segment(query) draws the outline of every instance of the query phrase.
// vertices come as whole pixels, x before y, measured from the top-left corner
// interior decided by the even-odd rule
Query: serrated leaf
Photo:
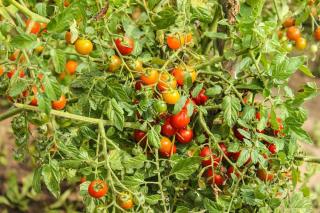
[[[210,97],[213,97],[217,95],[221,94],[222,90],[222,87],[218,85],[216,85],[212,87],[207,89],[205,94]]]
[[[181,111],[185,104],[187,100],[187,97],[186,96],[182,96],[174,106],[173,112],[171,113],[175,114],[179,113]]]
[[[152,17],[153,21],[156,26],[157,29],[162,29],[167,28],[175,23],[177,16],[176,12],[173,8],[169,7],[168,7],[163,10],[157,13]]]
[[[134,157],[131,157],[124,160],[123,163],[124,167],[128,169],[139,169],[143,167],[146,160],[147,160],[146,155],[142,154],[138,155]]]
[[[109,153],[109,157],[110,167],[114,170],[121,170],[123,169],[122,162],[122,151],[120,150],[111,150]]]
[[[196,86],[192,91],[191,95],[193,98],[197,97],[200,92],[201,91],[203,87],[203,83],[199,83],[201,84],[197,84]]]
[[[57,198],[60,196],[60,174],[58,165],[57,161],[53,160],[49,163],[51,164],[47,164],[42,167],[42,175],[44,182],[46,185],[49,191]]]
[[[34,170],[32,182],[32,186],[35,192],[39,193],[41,190],[41,178],[42,170],[40,166],[39,168],[37,168]]]
[[[159,148],[160,146],[160,133],[161,127],[158,125],[154,127],[151,127],[147,134],[148,142],[150,145],[156,148]]]
[[[248,121],[252,120],[255,116],[256,110],[255,112],[255,107],[248,105],[246,105],[243,110],[242,117],[242,118],[244,121]]]
[[[31,49],[36,46],[37,42],[37,37],[35,35],[31,34],[21,34],[14,37],[13,38],[11,42],[11,45],[16,48],[21,49]]]
[[[175,175],[178,180],[185,180],[189,178],[189,176],[193,174],[199,167],[199,163],[201,162],[201,158],[197,157],[191,157],[189,158],[185,158],[178,161],[173,167],[170,173],[173,175]]]
[[[24,91],[27,89],[28,85],[27,81],[24,80],[16,76],[16,77],[12,78],[12,81],[11,79],[9,90],[9,94],[11,97],[15,97],[19,95]],[[16,72],[15,75],[17,75],[18,72]]]
[[[64,71],[66,62],[66,56],[64,52],[62,50],[58,49],[51,49],[50,53],[55,70],[56,73],[60,73]]]
[[[238,117],[238,115],[241,109],[241,105],[239,99],[233,96],[225,96],[222,103],[223,115],[224,118],[229,127],[233,127],[236,122]]]
[[[145,197],[146,202],[151,205],[153,205],[157,204],[160,199],[161,199],[161,195],[159,194],[155,194],[153,195],[149,195]]]
[[[136,190],[140,185],[144,183],[144,175],[140,173],[137,173],[132,176],[125,176],[125,177],[122,183],[130,189]]]
[[[243,149],[241,152],[239,157],[237,161],[237,166],[241,167],[243,165],[247,162],[250,157],[250,151],[246,149]]]
[[[107,115],[108,117],[113,123],[118,130],[122,130],[124,125],[124,112],[122,108],[117,102],[114,98],[112,100],[108,102],[107,111]]]

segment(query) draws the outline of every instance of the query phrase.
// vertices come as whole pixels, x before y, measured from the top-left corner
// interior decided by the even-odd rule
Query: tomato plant
[[[14,116],[11,124],[16,140],[14,159],[21,161],[28,159],[34,168],[33,191],[39,193],[44,186],[59,200],[62,187],[72,186],[81,179],[80,192],[85,210],[89,212],[120,212],[126,210],[134,212],[270,212],[289,211],[296,206],[308,206],[309,199],[295,188],[300,179],[299,165],[304,161],[313,161],[301,155],[298,142],[311,142],[311,138],[302,127],[308,115],[303,107],[305,101],[317,95],[319,88],[314,82],[308,82],[297,91],[290,88],[288,82],[291,76],[298,71],[310,77],[314,77],[308,66],[308,58],[303,53],[309,43],[314,55],[318,50],[315,45],[319,38],[317,2],[303,1],[209,1],[102,1],[98,0],[74,1],[30,1],[2,0],[0,4],[0,55],[0,94],[11,103],[12,108],[0,115],[0,120]],[[290,172],[292,179],[284,175]]]

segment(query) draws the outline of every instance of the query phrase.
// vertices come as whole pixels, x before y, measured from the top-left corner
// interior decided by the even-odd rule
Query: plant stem
[[[158,151],[155,152],[156,158],[156,162],[157,162],[156,166],[157,170],[159,190],[160,190],[163,204],[164,208],[164,212],[167,213],[168,211],[166,207],[166,203],[167,203],[163,192],[162,181],[161,175],[160,172],[159,157]]]
[[[273,0],[273,2],[276,12],[278,20],[278,21],[282,21],[281,20],[279,12],[278,7],[276,3],[276,0]]]
[[[296,156],[294,157],[296,161],[297,160],[298,160],[310,163],[315,163],[320,164],[320,158],[307,156]]]
[[[0,121],[4,120],[17,114],[23,111],[23,109],[18,108],[14,108],[5,112],[0,115]]]
[[[50,20],[33,12],[27,8],[16,1],[14,0],[9,0],[9,2],[15,6],[17,8],[23,13],[31,18],[32,20],[37,21],[44,23],[49,23],[50,21]]]

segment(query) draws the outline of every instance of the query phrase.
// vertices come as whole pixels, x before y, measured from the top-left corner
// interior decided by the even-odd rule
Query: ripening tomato
[[[212,168],[209,168],[207,171],[206,176],[207,174],[208,179],[208,183],[218,185],[216,186],[220,186],[223,185],[224,181],[224,179],[220,174],[214,173]]]
[[[160,91],[164,91],[170,88],[173,89],[175,89],[177,85],[177,82],[175,78],[171,75],[168,73],[164,72],[160,74],[159,83],[158,81],[157,87],[159,90]]]
[[[88,55],[92,52],[93,48],[93,45],[91,41],[86,39],[81,38],[79,39],[75,42],[75,48],[78,53],[84,55]]]
[[[143,145],[146,143],[147,137],[146,132],[139,130],[135,130],[134,133],[134,138],[135,142],[140,143]]]
[[[277,149],[275,144],[271,144],[268,146],[268,150],[273,154],[277,153]]]
[[[187,127],[187,126],[190,122],[190,117],[189,117],[186,109],[182,109],[179,113],[176,114],[171,116],[171,120],[170,121],[172,126],[177,129],[182,129]]]
[[[86,182],[86,177],[81,177],[80,180],[81,185],[82,183]]]
[[[176,137],[177,141],[183,144],[186,144],[192,141],[193,137],[193,133],[192,129],[179,129],[176,134]]]
[[[291,17],[290,17],[286,19],[285,20],[283,23],[283,27],[287,28],[295,25],[295,19]]]
[[[208,99],[208,96],[205,95],[206,90],[204,89],[202,89],[199,93],[197,97],[193,98],[193,99],[197,106],[198,105],[204,105]]]
[[[133,69],[137,72],[142,72],[143,70],[143,65],[142,61],[138,60],[137,60],[131,65]]]
[[[164,101],[160,100],[159,100],[155,102],[154,101],[153,106],[154,110],[158,113],[163,113],[167,111],[167,105]]]
[[[109,68],[108,66],[108,71],[113,72],[117,71],[121,66],[122,62],[120,58],[116,55],[112,55],[110,59]]]
[[[10,80],[12,78],[16,71],[15,69],[13,70],[12,70],[7,73],[7,76]],[[25,76],[24,70],[23,72],[22,69],[19,73],[19,77],[22,78]]]
[[[181,47],[181,43],[180,39],[174,36],[170,36],[172,35],[168,36],[167,37],[167,44],[170,49],[176,50],[180,48]]]
[[[133,206],[134,205],[133,200],[131,194],[130,194],[126,192],[124,192],[120,193],[117,197],[117,202],[120,207],[126,210],[131,209]]]
[[[212,160],[213,158],[213,166],[216,168],[219,164],[221,160],[221,158],[212,153],[212,152],[209,147],[210,146],[206,146],[202,148],[199,154],[199,156],[203,158],[201,163],[203,167],[205,167],[211,165]]]
[[[104,196],[105,196],[108,191],[108,186],[106,182],[102,180],[95,180],[91,182],[88,187],[88,192],[91,197],[96,198],[100,198]]]
[[[240,173],[239,172],[235,172],[234,169],[234,167],[233,166],[229,166],[227,170],[227,175],[230,177],[233,172],[238,178],[240,177]]]
[[[134,48],[134,40],[131,38],[127,37],[123,37],[121,38],[117,38],[115,41],[116,46],[119,52],[123,55],[127,55],[131,54]]]
[[[135,86],[135,90],[141,90],[142,88],[142,83],[139,79],[139,81],[136,81]]]
[[[317,27],[317,28],[314,33],[314,37],[316,41],[320,41],[320,27]]]
[[[67,44],[71,44],[71,39],[72,35],[70,31],[67,31],[65,34],[65,39]]]
[[[164,124],[161,127],[161,134],[164,136],[168,137],[172,137],[174,134],[175,136],[176,130],[171,124],[171,117],[170,117],[166,119]]]
[[[72,60],[68,60],[65,66],[66,71],[71,75],[75,74],[78,64],[76,61]]]
[[[41,27],[40,23],[32,21],[33,20],[30,19],[26,20],[25,24],[26,23],[27,30],[29,27],[29,25],[32,25],[30,31],[30,33],[34,34],[38,34],[41,28]]]
[[[316,0],[308,0],[308,5],[311,6],[315,3]]]
[[[183,86],[184,82],[184,80],[187,74],[190,74],[192,82],[194,82],[196,80],[196,76],[197,76],[196,72],[193,68],[189,67],[188,68],[187,66],[185,71],[181,66],[179,67],[177,67],[172,70],[172,74],[176,79],[177,83],[179,86]]]
[[[38,101],[36,97],[38,92],[37,91],[37,87],[36,86],[32,86],[32,91],[34,95],[32,98],[31,103],[30,101],[30,105],[34,106],[38,106]]]
[[[68,7],[70,4],[71,3],[67,0],[64,0],[64,7]]]
[[[296,27],[294,26],[292,26],[287,29],[287,33],[286,34],[288,39],[290,40],[297,41],[301,36],[300,30]]]
[[[307,40],[304,38],[301,37],[297,39],[295,43],[296,48],[300,50],[302,50],[306,48],[307,44]]]
[[[159,152],[162,157],[170,157],[172,152],[172,154],[176,153],[176,146],[172,144],[172,143],[169,138],[165,137],[162,137],[160,141],[160,145]]]
[[[41,54],[43,52],[44,48],[45,47],[41,45],[35,48],[35,51],[37,54]]]
[[[282,133],[282,131],[284,128],[282,123],[282,119],[280,118],[276,118],[278,125],[278,129],[273,131],[275,136],[276,135],[278,135],[281,131]]]
[[[261,119],[261,115],[260,112],[256,112],[256,116],[255,116],[258,121],[262,120]]]
[[[1,65],[0,67],[0,76],[2,76],[4,72],[4,69]]]
[[[149,69],[151,70],[147,70],[144,74],[141,75],[140,79],[143,83],[143,84],[147,85],[151,85],[157,83],[159,79],[159,73],[158,71],[154,69]]]
[[[275,175],[270,172],[267,172],[267,171],[263,169],[259,169],[257,172],[257,176],[260,180],[269,182],[273,180],[274,176]]]
[[[62,95],[59,100],[53,101],[52,102],[52,108],[56,110],[60,110],[64,109],[65,105],[66,107],[67,100],[65,96],[63,95]]]
[[[172,105],[177,103],[178,102],[180,98],[180,94],[179,94],[178,90],[172,89],[170,90],[165,91],[162,93],[162,97],[164,101],[168,104],[172,104]]]

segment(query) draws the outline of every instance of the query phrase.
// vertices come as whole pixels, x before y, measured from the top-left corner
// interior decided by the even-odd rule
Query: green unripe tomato
[[[163,113],[167,111],[167,105],[164,101],[160,100],[153,103],[154,110],[158,113]]]

